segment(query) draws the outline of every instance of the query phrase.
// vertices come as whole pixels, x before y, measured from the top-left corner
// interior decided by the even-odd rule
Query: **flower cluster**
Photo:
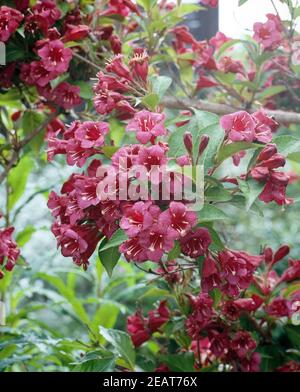
[[[145,50],[141,48],[136,48],[132,57],[129,62],[128,66],[123,62],[124,58],[121,54],[117,55],[107,64],[105,73],[101,71],[97,74],[98,82],[94,88],[95,95],[94,102],[95,108],[99,114],[107,114],[115,110],[119,113],[119,116],[124,117],[132,116],[135,112],[132,98],[139,90],[142,94],[145,90],[148,73],[148,56]],[[129,127],[135,126],[133,123]]]
[[[157,309],[149,311],[147,318],[143,316],[140,310],[133,315],[128,317],[127,322],[127,330],[131,337],[133,343],[135,347],[138,347],[149,340],[150,340],[152,334],[159,331],[162,326],[169,321],[170,316],[170,312],[167,305],[167,301],[161,301]]]
[[[286,189],[290,178],[288,174],[284,172],[281,172],[274,170],[284,166],[286,162],[284,156],[278,153],[276,145],[272,144],[268,144],[261,152],[257,159],[255,167],[250,172],[250,176],[257,181],[260,182],[267,183],[259,197],[263,202],[268,203],[275,201],[279,205],[290,204],[294,201],[290,198],[286,198]]]
[[[20,250],[18,248],[17,243],[13,240],[12,235],[14,231],[13,227],[6,228],[0,229],[0,279],[4,278],[4,269],[7,271],[11,271],[14,267],[20,254]],[[0,214],[0,219],[2,216]]]

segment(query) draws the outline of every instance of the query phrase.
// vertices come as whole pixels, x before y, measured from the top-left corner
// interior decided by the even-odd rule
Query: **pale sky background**
[[[263,22],[266,20],[265,14],[270,13],[275,13],[270,0],[250,0],[242,6],[238,8],[238,0],[219,0],[219,9],[220,13],[219,20],[219,30],[227,35],[235,38],[240,36],[248,30],[246,29],[252,30],[253,24],[258,21]],[[287,18],[288,14],[287,7],[278,0],[274,1],[280,14],[283,18]]]

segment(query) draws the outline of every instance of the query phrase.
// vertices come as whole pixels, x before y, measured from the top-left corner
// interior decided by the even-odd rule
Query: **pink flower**
[[[53,91],[53,101],[58,105],[64,108],[65,109],[70,109],[76,106],[81,104],[82,101],[79,95],[81,89],[77,86],[70,85],[70,84],[66,82],[61,82]]]
[[[58,73],[62,73],[68,70],[70,60],[72,59],[72,50],[68,48],[65,48],[64,44],[59,40],[53,40],[55,41],[50,41],[44,44],[43,47],[38,50],[38,54],[41,58],[44,66],[48,71],[54,71]]]
[[[151,335],[147,327],[147,322],[148,320],[143,317],[140,311],[138,311],[133,315],[128,317],[127,322],[127,330],[130,336],[135,347],[138,347],[142,345],[142,344],[150,339]]]
[[[124,64],[123,59],[123,55],[119,54],[112,58],[108,64],[106,66],[106,71],[113,73],[119,77],[124,78],[130,81],[132,80],[132,77],[129,68]]]
[[[231,348],[240,359],[244,359],[245,358],[254,351],[256,347],[256,343],[249,332],[243,331],[238,331],[234,336],[232,340],[231,341]]]
[[[122,218],[120,222],[120,226],[126,233],[129,237],[133,237],[137,235],[144,230],[148,229],[153,223],[158,218],[160,211],[159,207],[154,205],[150,202],[144,202],[137,202],[131,207],[126,209]]]
[[[280,44],[282,40],[282,36],[281,31],[282,30],[281,23],[277,16],[270,14],[267,15],[268,20],[264,23],[258,22],[253,25],[254,34],[253,38],[258,41],[262,45],[265,50],[275,50]]]
[[[221,125],[227,134],[229,140],[233,142],[244,141],[249,142],[253,142],[255,135],[255,122],[250,114],[245,111],[240,111],[233,114],[226,115],[221,118]]]
[[[9,37],[16,31],[24,17],[18,10],[5,6],[1,6],[0,9],[0,41],[4,42],[8,41]]]
[[[174,240],[178,238],[178,233],[170,227],[157,224],[153,224],[149,229],[149,231],[145,232],[141,236],[140,242],[144,247],[146,249],[146,253],[149,260],[156,262],[160,261],[164,253],[170,251],[174,246]]]
[[[181,249],[183,254],[192,258],[196,258],[203,255],[207,252],[208,248],[211,243],[211,237],[209,231],[205,228],[198,228],[190,232],[182,238],[180,240]]]
[[[188,210],[188,209],[183,203],[179,202],[171,202],[168,209],[161,214],[159,218],[159,223],[170,226],[178,232],[178,236],[182,237],[186,235],[191,228],[197,223],[197,215],[193,212]]]
[[[281,366],[276,369],[277,372],[300,372],[300,363],[291,360],[291,361],[288,362]]]
[[[81,147],[86,148],[99,147],[103,146],[105,142],[104,137],[109,131],[109,124],[105,122],[98,122],[86,121],[81,124],[77,129],[75,133],[75,138],[80,141]]]
[[[153,145],[157,136],[161,136],[166,134],[166,130],[164,126],[165,115],[158,113],[154,113],[144,110],[135,114],[133,119],[129,122],[126,128],[127,132],[131,131],[136,132],[136,138],[140,143],[145,144],[150,141]]]
[[[33,84],[38,85],[42,87],[45,87],[51,80],[55,79],[58,75],[59,74],[55,71],[50,71],[45,68],[43,63],[40,61],[35,61],[31,63],[30,64],[30,69],[29,71],[30,75],[30,79],[26,79],[29,84]]]
[[[219,70],[225,73],[239,73],[244,74],[244,68],[243,64],[239,61],[237,60],[233,60],[231,57],[227,56],[223,56],[219,62],[218,67]]]
[[[145,166],[149,172],[155,170],[161,166],[165,165],[167,163],[167,159],[165,155],[166,152],[164,148],[163,148],[158,145],[153,145],[155,146],[141,148],[139,153],[137,163],[138,163]]]
[[[217,7],[218,5],[218,0],[201,0],[201,3],[204,5],[212,7]]]
[[[235,251],[227,250],[219,253],[218,260],[220,264],[220,276],[224,283],[222,290],[228,295],[234,297],[238,296],[241,291],[247,289],[250,285],[253,279],[254,272],[261,262],[263,257],[258,256],[254,256],[250,255],[245,252],[241,252]]]
[[[219,49],[222,45],[230,40],[224,33],[218,31],[215,36],[210,39],[209,41],[210,45],[214,46],[217,49]]]

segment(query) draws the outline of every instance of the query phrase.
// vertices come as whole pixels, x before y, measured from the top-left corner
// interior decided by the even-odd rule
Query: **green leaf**
[[[110,241],[109,241],[105,238],[100,244],[98,251],[98,254],[100,261],[104,267],[109,276],[111,277],[114,268],[118,262],[120,258],[119,245],[115,246],[110,246]],[[102,249],[102,245],[104,249]]]
[[[159,98],[159,102],[160,102],[166,93],[168,89],[171,85],[172,84],[172,80],[170,77],[164,76],[157,76],[155,75],[150,78],[152,85],[152,90]]]
[[[128,237],[122,229],[118,229],[112,236],[103,246],[103,248],[101,245],[101,249],[98,250],[101,252],[110,248],[118,246],[128,239]],[[102,246],[102,243],[101,244]]]
[[[290,154],[299,153],[300,151],[300,139],[293,136],[287,135],[281,135],[283,136],[274,137],[272,142],[276,144],[279,153],[285,156],[285,157],[289,157]]]
[[[181,253],[181,249],[180,244],[178,241],[175,241],[175,244],[172,250],[169,252],[167,260],[170,261],[174,260],[179,257]]]
[[[27,110],[24,114],[22,118],[22,126],[24,134],[26,135],[30,134],[43,123],[44,119],[45,119],[43,114],[42,113],[31,110]],[[36,135],[33,139],[29,144],[32,150],[36,153],[38,153],[44,141],[44,133],[43,131]]]
[[[245,197],[246,203],[246,211],[249,211],[252,206],[265,187],[265,183],[256,181],[253,179],[248,179],[247,181],[239,180],[238,180],[240,188],[243,193]]]
[[[222,187],[218,186],[218,187],[209,187],[205,193],[205,199],[206,201],[223,202],[229,201],[233,198],[232,197],[231,193]]]
[[[29,156],[25,155],[20,161],[18,165],[13,169],[10,172],[8,176],[8,181],[11,191],[9,197],[9,208],[12,209],[16,203],[24,193],[26,186],[28,177],[33,167],[33,161]]]
[[[86,99],[88,100],[93,98],[94,94],[93,91],[92,86],[89,82],[85,81],[77,81],[71,84],[80,87],[80,92],[79,94],[81,98]]]
[[[256,99],[261,100],[271,97],[280,93],[286,91],[286,87],[282,85],[278,86],[273,86],[266,88],[261,92],[256,95]]]
[[[213,205],[207,204],[205,204],[203,208],[198,212],[197,212],[199,220],[199,222],[207,222],[211,221],[220,220],[229,219],[228,214],[227,216],[224,212]]]
[[[134,370],[135,360],[135,353],[133,345],[130,336],[126,332],[122,331],[104,328],[103,326],[100,326],[99,329],[100,334],[113,346],[115,352],[125,361],[129,368],[129,369]]]
[[[260,145],[259,144],[244,142],[236,142],[234,143],[226,144],[222,146],[218,152],[217,159],[217,163],[219,164],[221,163],[228,158],[239,152],[243,151],[260,147]]]
[[[195,362],[194,353],[188,352],[184,353],[182,353],[178,355],[174,354],[167,355],[162,357],[162,361],[167,363],[168,367],[174,372],[195,372],[194,363]]]
[[[197,159],[198,155],[200,140],[202,135],[206,134],[211,138],[204,154],[204,161],[205,171],[214,165],[215,156],[224,138],[224,132],[219,123],[219,117],[214,114],[198,110],[194,110],[195,114],[190,120],[188,127],[188,131],[193,135],[193,155],[195,160]],[[169,155],[176,158],[187,154],[183,141],[184,134],[187,129],[186,127],[181,127],[172,133],[169,139]]]
[[[300,330],[298,326],[287,325],[284,329],[285,329],[287,335],[293,346],[294,347],[300,350]]]
[[[154,111],[159,103],[159,97],[158,95],[154,93],[151,93],[147,95],[142,99],[142,102],[149,110]]]
[[[247,2],[249,0],[239,0],[238,6],[241,6]]]
[[[103,146],[102,149],[103,154],[108,158],[111,158],[114,154],[116,152],[119,150],[119,147],[113,146]]]
[[[79,361],[75,363],[74,371],[81,372],[105,372],[112,371],[114,366],[115,360],[115,355],[109,351],[103,350],[99,350],[89,352]]]
[[[55,287],[60,294],[66,299],[68,303],[72,308],[75,314],[80,321],[85,324],[89,324],[90,320],[88,315],[79,299],[76,298],[76,295],[73,290],[66,286],[62,279],[56,276],[51,275],[44,273],[38,273],[37,276],[50,284]]]
[[[31,238],[34,233],[36,232],[36,228],[34,226],[30,225],[26,227],[26,228],[19,232],[16,238],[16,241],[20,247],[24,246]]]

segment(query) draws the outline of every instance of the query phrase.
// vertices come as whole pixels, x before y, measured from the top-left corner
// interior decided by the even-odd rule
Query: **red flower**
[[[178,232],[178,236],[182,237],[186,235],[191,228],[196,224],[197,220],[197,215],[193,212],[188,210],[188,209],[183,203],[179,202],[171,202],[168,209],[162,213],[159,219],[159,223],[165,225],[172,226],[170,227]]]
[[[130,336],[135,347],[139,347],[140,346],[145,342],[149,340],[151,336],[149,330],[148,332],[147,323],[148,320],[143,317],[140,311],[138,311],[133,315],[128,317],[127,322],[127,330]]]
[[[33,10],[34,15],[38,15],[45,20],[47,24],[47,29],[51,26],[60,18],[61,14],[60,10],[56,6],[56,0],[38,0],[36,5],[32,7],[32,12]]]
[[[199,228],[192,231],[190,231],[187,235],[180,239],[180,242],[182,253],[192,258],[196,258],[203,255],[207,252],[208,248],[211,243],[211,237],[209,231],[205,228]]]
[[[16,31],[24,17],[18,10],[5,6],[1,6],[0,9],[0,41],[4,42],[8,41],[9,37]]]
[[[277,372],[300,372],[300,363],[299,363],[295,361],[290,361],[281,366],[276,369]]]
[[[243,359],[252,354],[256,347],[256,343],[249,332],[243,331],[238,331],[234,336],[232,340],[231,341],[231,350],[234,351],[237,356],[241,359]]]
[[[155,311],[151,310],[149,313],[149,318],[148,322],[149,328],[152,333],[159,331],[160,327],[166,323],[169,320],[170,314],[169,310],[167,306],[167,301],[165,300],[160,302],[159,306]]]
[[[77,25],[67,24],[66,27],[66,31],[62,39],[64,42],[73,41],[78,41],[88,36],[89,32],[89,27],[85,25]]]
[[[266,307],[266,311],[270,316],[279,317],[289,317],[291,312],[290,302],[287,300],[283,298],[276,298]]]
[[[48,71],[54,71],[58,73],[62,73],[68,70],[70,60],[72,59],[72,50],[68,48],[65,48],[64,44],[59,40],[53,40],[55,41],[50,41],[46,43],[39,49],[37,53],[41,57],[43,65]]]
[[[80,141],[81,147],[86,148],[99,147],[103,146],[105,142],[104,137],[109,131],[109,124],[105,122],[98,122],[86,121],[79,126],[75,132],[75,138]]]
[[[221,283],[221,281],[218,269],[214,260],[211,256],[208,256],[205,260],[203,264],[201,279],[201,286],[203,291],[205,292],[209,292],[215,288],[220,287]]]
[[[130,69],[132,72],[134,79],[139,80],[145,82],[147,81],[148,71],[148,60],[149,58],[147,53],[145,49],[141,48],[135,48],[133,57],[129,62]]]
[[[70,109],[82,103],[82,101],[79,95],[80,91],[80,87],[71,85],[70,84],[66,82],[62,82],[54,89],[52,93],[54,102],[65,109]]]
[[[254,272],[261,262],[263,257],[258,256],[254,256],[250,255],[245,252],[241,252],[235,251],[227,250],[219,253],[218,259],[221,267],[220,272],[220,276],[224,281],[224,285],[222,289],[227,295],[234,297],[238,296],[241,290],[247,289],[250,285],[252,281]]]
[[[190,300],[192,308],[192,312],[186,321],[186,325],[187,331],[191,338],[195,340],[200,340],[202,330],[208,327],[212,322],[214,314],[213,305],[213,300],[206,294],[201,293],[197,298],[191,297]]]
[[[72,257],[75,264],[79,265],[83,265],[83,269],[87,269],[89,263],[88,258],[93,254],[98,243],[100,239],[100,234],[96,226],[88,224],[84,225],[60,225],[57,223],[52,224],[52,233],[56,236],[58,245],[61,249],[62,255],[65,257]]]
[[[290,260],[289,262],[289,266],[283,273],[280,279],[280,281],[285,282],[294,281],[292,280],[300,279],[300,260]]]
[[[0,229],[0,266],[4,266],[7,271],[11,271],[13,269],[20,254],[20,250],[18,248],[17,243],[13,240],[12,235],[14,231],[13,226],[8,228]],[[4,273],[0,268],[0,279],[4,277]],[[1,214],[0,217],[1,219]]]
[[[159,215],[160,211],[159,207],[154,205],[150,202],[144,202],[140,201],[135,203],[132,207],[126,208],[123,216],[120,222],[120,227],[125,231],[128,236],[133,237],[135,236],[144,230],[149,229],[155,220],[156,221]]]
[[[12,85],[12,79],[15,71],[16,65],[15,63],[10,63],[9,65],[2,67],[4,66],[0,66],[0,87],[7,88],[11,87]]]

